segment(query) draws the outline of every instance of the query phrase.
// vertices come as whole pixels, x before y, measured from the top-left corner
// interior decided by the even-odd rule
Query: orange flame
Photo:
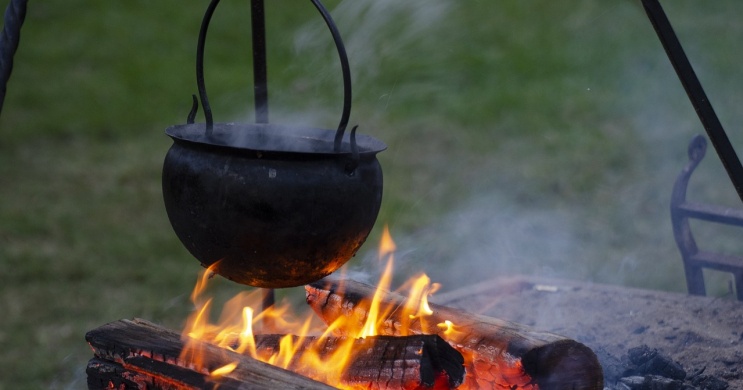
[[[217,325],[209,322],[212,300],[203,296],[216,263],[204,272],[198,280],[191,297],[196,309],[187,321],[183,334],[186,342],[180,358],[185,365],[206,372],[204,357],[198,339],[298,373],[340,388],[346,388],[341,380],[345,370],[354,357],[354,339],[381,334],[390,325],[384,323],[393,308],[381,305],[385,291],[390,291],[396,246],[386,226],[379,245],[379,262],[386,263],[363,326],[348,326],[349,319],[343,316],[333,323],[325,327],[318,327],[316,318],[311,314],[301,321],[292,313],[288,304],[283,303],[262,311],[255,309],[261,307],[261,290],[240,293],[225,303]],[[408,326],[415,321],[425,321],[426,317],[433,313],[428,304],[428,297],[440,287],[432,283],[426,275],[422,274],[407,282],[402,288],[408,290],[409,297],[404,306],[404,324],[395,324],[395,331],[402,335],[410,334]],[[273,350],[259,350],[256,340],[255,328],[267,318],[279,332],[288,334],[280,339],[278,347]],[[327,337],[338,333],[339,329],[360,329],[358,333],[339,338],[332,348],[326,348]],[[213,377],[226,376],[236,368],[236,364],[229,364],[208,373]],[[455,332],[454,325],[449,321],[437,326],[444,332]]]
[[[379,258],[380,262],[386,260],[386,266],[375,291],[365,324],[362,328],[361,334],[355,335],[360,338],[377,335],[377,327],[380,318],[384,318],[386,313],[380,313],[382,305],[380,303],[386,291],[389,291],[393,273],[394,257],[394,253],[396,249],[396,245],[392,239],[391,235],[387,226],[385,226],[381,239],[379,249]]]
[[[212,371],[210,374],[211,377],[216,378],[227,375],[228,374],[234,371],[237,367],[237,363],[230,363],[228,364],[223,366]]]

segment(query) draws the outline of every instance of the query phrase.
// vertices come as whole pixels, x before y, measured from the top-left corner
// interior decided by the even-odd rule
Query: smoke
[[[399,249],[396,255],[396,279],[400,281],[418,273],[425,272],[433,281],[441,283],[446,291],[489,279],[517,274],[525,274],[574,278],[586,278],[586,271],[575,264],[583,258],[586,245],[582,245],[576,226],[580,223],[579,218],[568,211],[520,207],[517,202],[503,194],[491,193],[480,195],[464,203],[427,227],[409,235],[396,235],[393,226],[392,231]],[[376,260],[372,254],[367,254],[355,268],[368,270],[378,268]]]
[[[406,47],[422,39],[444,18],[451,7],[450,2],[445,0],[413,0],[407,1],[385,0],[343,0],[332,12],[334,20],[342,33],[343,39],[354,73],[354,87],[362,89],[364,81],[372,81],[378,76],[382,61],[389,57],[403,53]],[[298,52],[313,51],[326,46],[328,32],[325,26],[317,22],[312,22],[300,29],[295,36],[295,47]]]
[[[466,5],[483,8],[483,18],[467,22],[486,26],[497,22],[499,15],[484,15],[491,11],[510,12],[525,19],[516,32],[482,28],[467,30],[477,44],[456,53],[473,53],[455,61],[448,54],[425,51],[426,61],[440,61],[443,68],[457,67],[450,76],[459,77],[470,90],[448,89],[460,85],[443,79],[446,73],[420,73],[422,61],[396,61],[397,81],[385,98],[400,106],[420,106],[419,96],[436,95],[448,98],[425,100],[432,111],[457,112],[459,105],[479,116],[485,106],[491,121],[478,129],[454,122],[458,134],[437,132],[430,141],[427,132],[404,123],[378,137],[391,146],[382,156],[385,181],[401,177],[430,189],[414,189],[418,204],[430,206],[439,217],[413,229],[389,225],[398,244],[396,272],[399,280],[424,271],[447,289],[493,278],[521,273],[679,291],[685,291],[681,259],[672,236],[668,203],[673,182],[686,161],[686,146],[693,135],[703,131],[640,6],[628,3],[584,3],[567,13],[567,20],[535,13],[528,5],[490,7],[479,3]],[[421,47],[428,49],[435,30],[462,28],[452,16],[465,6],[449,1],[344,0],[332,11],[351,59],[355,95],[357,99],[380,83],[392,85],[385,69],[393,60],[421,54]],[[338,78],[337,56],[323,21],[312,21],[299,28],[293,37],[296,52],[322,62],[321,85]],[[739,204],[711,148],[690,186],[690,198],[712,203]],[[725,77],[715,75],[715,65],[696,57],[694,63],[712,98],[728,113],[734,111],[724,97],[736,97],[734,88],[725,89]],[[374,283],[379,268],[373,236],[348,267],[349,276]],[[456,177],[458,171],[476,171],[471,178],[492,178],[493,185],[459,189],[468,196],[451,196],[443,182]],[[286,118],[321,120],[316,106],[304,112],[286,112]],[[474,145],[493,155],[472,159],[465,149]],[[706,43],[681,38],[692,52]],[[401,212],[427,214],[426,206],[408,206],[418,209]],[[508,143],[530,145],[510,152]],[[732,113],[724,122],[740,120],[740,114]],[[495,31],[491,41],[476,35]],[[434,95],[425,83],[436,84]],[[555,49],[541,57],[546,46]],[[541,98],[556,93],[560,99]],[[503,138],[523,137],[512,142]],[[468,184],[464,179],[453,186]]]

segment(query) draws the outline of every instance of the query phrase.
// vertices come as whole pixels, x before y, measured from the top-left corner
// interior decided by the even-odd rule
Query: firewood
[[[124,365],[110,361],[94,358],[89,361],[86,371],[89,390],[105,390],[113,388],[124,390],[156,389],[161,390],[205,389],[238,390],[242,383],[237,380],[226,378],[216,381],[210,380],[208,375],[163,362],[141,356],[134,356],[126,360]]]
[[[291,336],[296,347],[296,358],[288,367],[287,371],[206,343],[198,343],[204,353],[206,368],[199,370],[177,360],[184,345],[179,334],[142,320],[120,320],[91,331],[85,336],[97,356],[89,362],[87,370],[90,389],[107,389],[110,383],[126,389],[205,389],[218,387],[222,389],[236,389],[245,384],[275,388],[330,388],[322,386],[311,386],[296,379],[313,374],[298,364],[299,359],[308,348],[319,348],[318,354],[322,357],[333,352],[345,338],[329,337],[324,338]],[[418,335],[403,337],[377,336],[354,340],[349,365],[338,383],[347,387],[370,389],[403,389],[456,388],[464,379],[463,356],[437,335]],[[255,335],[256,350],[259,355],[268,357],[279,351],[282,335]],[[235,371],[221,378],[212,378],[208,372],[232,362],[239,363]]]
[[[406,298],[394,293],[386,293],[383,299],[383,312],[390,313],[385,319],[381,334],[398,335],[404,322],[413,334],[438,334],[466,357],[467,362],[464,388],[518,389],[531,390],[571,389],[576,390],[603,390],[603,372],[596,356],[586,345],[552,333],[537,331],[526,326],[494,318],[474,314],[435,304],[429,304],[434,314],[421,318],[410,319],[402,314]],[[375,288],[355,281],[321,280],[305,287],[307,302],[326,323],[331,323],[341,317],[346,317],[345,328],[340,329],[343,334],[353,334],[363,326]],[[448,320],[454,324],[455,332],[445,332],[442,326]]]
[[[413,335],[404,337],[382,336],[375,336],[354,340],[348,365],[340,379],[339,385],[352,388],[375,389],[415,389],[438,388],[455,388],[463,382],[464,374],[464,360],[461,354],[437,335]],[[322,358],[334,352],[342,342],[346,342],[346,338],[330,337],[311,337],[299,338],[293,335],[293,343],[296,347],[296,358],[287,365],[289,370],[306,375],[313,375],[297,363],[306,349],[315,348]],[[284,335],[255,335],[256,351],[259,356],[270,356],[279,350],[279,344]]]
[[[86,339],[94,351],[95,358],[88,363],[89,389],[119,388],[130,389],[206,389],[219,387],[220,389],[255,388],[307,389],[332,389],[332,387],[297,374],[207,343],[196,341],[205,358],[205,367],[196,367],[178,359],[184,345],[180,334],[143,320],[136,319],[112,322],[90,331],[86,335]],[[237,367],[231,373],[218,377],[211,377],[209,373],[230,363],[237,363]]]

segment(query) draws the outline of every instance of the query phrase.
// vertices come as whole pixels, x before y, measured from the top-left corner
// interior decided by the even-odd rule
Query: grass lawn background
[[[703,130],[638,1],[535,1],[360,0],[327,2],[347,45],[355,84],[351,123],[390,145],[379,157],[386,175],[383,207],[369,242],[348,266],[359,275],[375,273],[374,250],[381,227],[388,223],[400,249],[397,274],[403,279],[423,270],[449,289],[501,275],[529,273],[680,292],[686,291],[681,260],[672,238],[668,202],[673,181],[685,162],[688,141]],[[207,2],[158,1],[70,2],[30,2],[0,124],[0,389],[85,388],[84,367],[91,354],[83,338],[87,330],[120,318],[141,317],[179,330],[191,306],[187,299],[200,268],[172,233],[162,202],[159,173],[170,141],[164,134],[165,127],[185,121],[196,86],[194,73],[196,36]],[[338,60],[328,32],[309,2],[267,2],[271,122],[335,128],[341,111],[341,84]],[[677,0],[664,6],[733,144],[740,151],[743,144],[743,75],[740,67],[743,3],[733,0],[709,2]],[[249,2],[223,1],[217,11],[207,43],[206,78],[216,121],[252,121]],[[711,147],[690,185],[690,199],[738,207],[741,203]],[[698,225],[699,243],[741,253],[740,232]],[[709,274],[711,289],[716,295],[729,295],[728,276]],[[227,296],[245,287],[218,281],[214,294]],[[279,292],[279,296],[301,295],[301,289]]]

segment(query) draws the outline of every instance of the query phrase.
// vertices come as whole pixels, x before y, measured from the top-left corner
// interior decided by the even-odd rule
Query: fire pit
[[[567,338],[498,319],[476,315],[443,306],[432,305],[430,314],[413,318],[404,308],[410,304],[394,293],[381,293],[368,286],[347,280],[343,281],[322,281],[307,287],[307,302],[338,335],[313,337],[265,334],[226,333],[227,341],[224,347],[187,337],[182,341],[178,334],[142,320],[123,320],[105,325],[88,333],[86,337],[96,355],[88,364],[88,384],[91,389],[116,388],[148,389],[181,388],[240,388],[246,386],[293,388],[326,388],[320,384],[293,373],[305,375],[344,388],[415,389],[484,388],[516,390],[599,389],[603,387],[602,370],[593,352],[584,345]],[[383,335],[355,337],[375,315],[373,301],[382,302],[376,330]],[[251,354],[278,367],[261,365]],[[319,366],[308,363],[307,358],[321,361]],[[443,318],[456,318],[457,325]],[[272,386],[265,377],[274,378]]]
[[[633,372],[630,351],[645,347],[681,365],[684,374],[682,382],[694,389],[743,389],[743,303],[730,299],[713,298],[565,280],[517,276],[492,280],[435,297],[436,302],[458,308],[491,315],[572,337],[590,347],[597,353],[604,369],[606,384],[611,389],[627,389],[620,386],[622,378],[652,375]],[[636,386],[631,388],[657,388]],[[709,383],[719,383],[716,387]]]
[[[410,281],[408,297],[388,291],[393,265],[394,246],[385,234],[380,250],[388,265],[377,287],[348,280],[321,280],[305,287],[307,303],[316,314],[302,320],[294,320],[285,307],[274,307],[259,311],[260,294],[240,294],[225,304],[220,324],[211,324],[210,298],[203,296],[211,271],[204,272],[192,295],[196,309],[180,339],[177,333],[140,320],[122,320],[102,326],[85,335],[95,354],[88,366],[89,388],[169,388],[162,383],[178,382],[177,388],[225,386],[267,386],[262,378],[278,371],[282,387],[316,386],[307,377],[335,386],[350,389],[372,388],[387,389],[470,389],[547,390],[554,389],[599,390],[603,388],[603,373],[597,357],[591,349],[575,340],[515,323],[427,302],[433,287],[425,274]],[[313,332],[312,321],[318,318],[324,323]],[[258,359],[272,366],[259,365]]]
[[[604,373],[605,384],[589,388],[618,390],[635,389],[735,389],[743,387],[743,331],[743,303],[733,300],[654,291],[557,279],[519,276],[492,280],[435,296],[431,309],[435,314],[428,319],[442,338],[448,338],[446,326],[440,326],[441,316],[456,318],[453,322],[467,326],[455,330],[472,332],[497,323],[501,329],[491,329],[484,337],[473,337],[476,352],[489,351],[488,345],[495,345],[494,363],[509,355],[512,362],[539,362],[544,373],[552,370],[543,352],[546,345],[564,345],[551,356],[557,361],[566,356],[581,362],[577,370],[584,373],[594,362],[591,350],[595,351]],[[177,363],[181,340],[177,333],[140,321],[124,321],[100,327],[87,336],[97,353],[109,359],[94,358],[89,365],[89,380],[126,381],[126,369],[142,380],[159,381],[181,365]],[[344,315],[359,319],[367,317],[371,291],[370,287],[352,281],[342,287],[331,281],[320,281],[307,287],[308,302],[324,320]],[[480,380],[478,388],[500,388],[489,382],[497,378],[516,384],[517,389],[530,387],[518,386],[518,377],[535,372],[528,364],[496,369],[496,375],[487,374],[489,365],[480,363],[466,370],[465,376],[477,375]],[[397,325],[405,320],[393,310],[382,315],[381,330],[393,335]],[[200,380],[224,383],[248,375],[243,371],[218,379],[206,373],[185,369]],[[143,357],[170,362],[166,371],[138,367],[146,363]],[[219,356],[240,356],[236,359],[243,368],[256,366],[250,358],[225,350]],[[128,351],[118,364],[114,355],[104,353],[105,347]],[[210,372],[231,362],[226,358],[212,357]],[[257,335],[258,345],[277,345],[276,340]],[[394,294],[385,294],[381,300],[391,302],[401,299]],[[213,346],[204,348],[211,356],[222,350]],[[158,347],[138,344],[139,340],[152,340]],[[421,360],[407,360],[410,367],[419,367]],[[466,345],[468,336],[461,339],[452,345]],[[267,367],[261,366],[257,372],[266,375]],[[475,326],[466,318],[479,318]],[[304,380],[290,375],[295,384]],[[504,335],[503,329],[508,329],[511,339]],[[376,365],[377,375],[385,370]],[[540,360],[526,356],[543,356]],[[289,375],[280,370],[282,378]],[[416,320],[417,327],[424,322]],[[564,388],[546,386],[538,388]]]

